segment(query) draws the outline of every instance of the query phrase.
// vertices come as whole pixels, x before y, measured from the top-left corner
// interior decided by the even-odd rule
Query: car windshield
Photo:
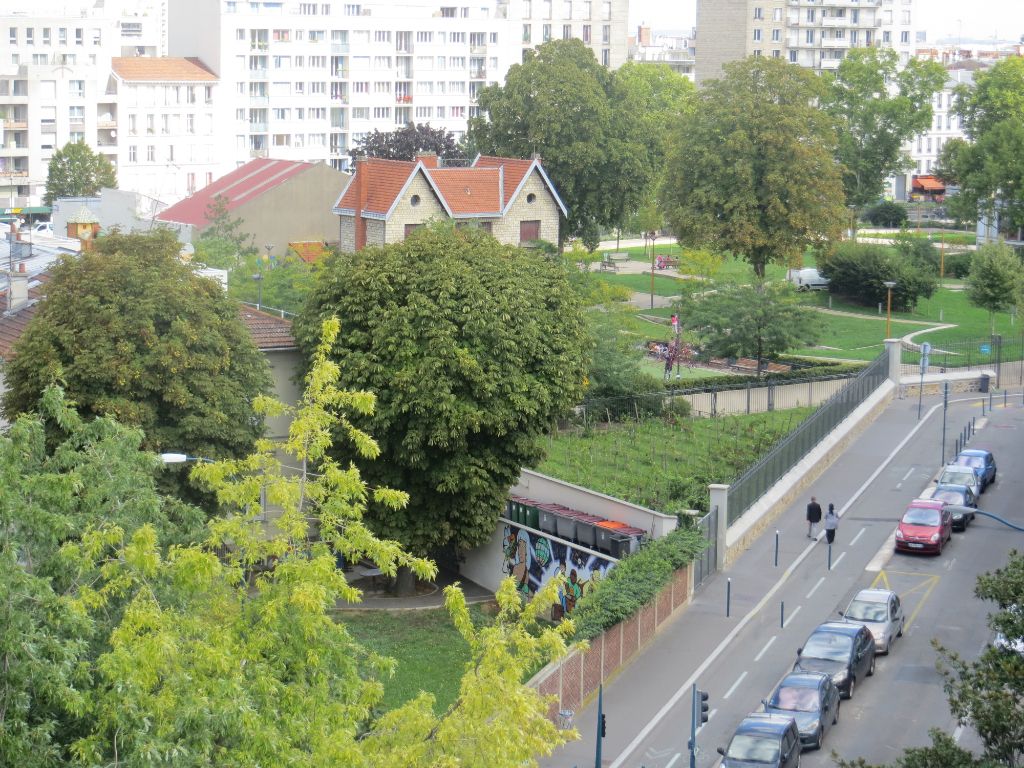
[[[817,632],[810,637],[802,650],[801,655],[807,657],[838,661],[844,661],[848,660],[852,646],[852,638],[833,632]]]
[[[937,489],[934,493],[932,497],[934,499],[947,501],[956,504],[963,505],[965,495],[962,491],[958,491],[953,489]]]
[[[875,622],[885,621],[887,616],[887,608],[885,603],[873,602],[858,600],[854,600],[849,606],[845,614],[847,618],[858,621]]]
[[[931,526],[935,527],[940,525],[940,515],[938,510],[921,508],[910,508],[905,513],[901,522],[912,525]]]
[[[985,465],[984,458],[980,456],[971,456],[959,456],[955,462],[958,465],[976,468],[983,468]]]
[[[770,705],[776,708],[790,711],[815,712],[819,710],[819,693],[817,689],[813,688],[793,686],[780,686],[770,701]]]
[[[777,738],[750,734],[736,734],[730,743],[727,753],[727,757],[737,760],[770,763],[777,762],[779,755],[779,742]]]
[[[940,484],[958,484],[970,486],[974,484],[974,475],[973,471],[965,470],[945,470],[940,478]]]

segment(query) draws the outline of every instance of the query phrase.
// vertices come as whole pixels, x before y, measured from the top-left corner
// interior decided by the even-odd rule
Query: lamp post
[[[886,337],[887,339],[891,337],[891,307],[892,289],[898,284],[894,281],[886,281],[882,284],[887,288],[887,304],[886,327]]]
[[[263,277],[262,270],[261,267],[259,271],[251,277],[256,283],[258,291],[257,302],[257,309],[260,309],[262,304],[262,285]]]

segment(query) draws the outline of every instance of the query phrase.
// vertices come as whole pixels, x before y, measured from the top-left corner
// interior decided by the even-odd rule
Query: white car
[[[939,485],[963,485],[969,487],[973,493],[975,499],[980,498],[981,492],[980,481],[972,468],[953,464],[945,465],[938,478],[934,481]]]
[[[902,637],[905,625],[905,620],[899,596],[891,590],[870,588],[861,590],[852,600],[845,611],[840,611],[840,615],[848,622],[862,624],[868,628],[875,641],[876,654],[888,654],[895,638]]]
[[[35,223],[32,227],[32,233],[38,235],[53,236],[54,232],[50,221],[41,221]]]

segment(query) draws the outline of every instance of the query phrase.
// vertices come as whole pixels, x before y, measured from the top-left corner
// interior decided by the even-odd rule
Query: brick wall
[[[637,613],[591,640],[586,651],[574,650],[562,659],[547,666],[530,681],[530,685],[543,695],[553,697],[547,715],[557,723],[558,712],[562,710],[579,711],[602,683],[607,681],[647,646],[669,619],[677,615],[688,602],[692,593],[692,566],[688,565],[676,572],[673,578],[652,601]]]

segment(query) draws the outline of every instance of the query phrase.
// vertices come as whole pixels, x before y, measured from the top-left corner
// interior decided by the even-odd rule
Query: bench
[[[604,254],[604,260],[615,263],[620,262],[627,262],[631,260],[628,252],[609,252]]]
[[[618,272],[618,264],[614,262],[607,259],[607,257],[601,261],[599,266],[599,270],[603,272]]]

